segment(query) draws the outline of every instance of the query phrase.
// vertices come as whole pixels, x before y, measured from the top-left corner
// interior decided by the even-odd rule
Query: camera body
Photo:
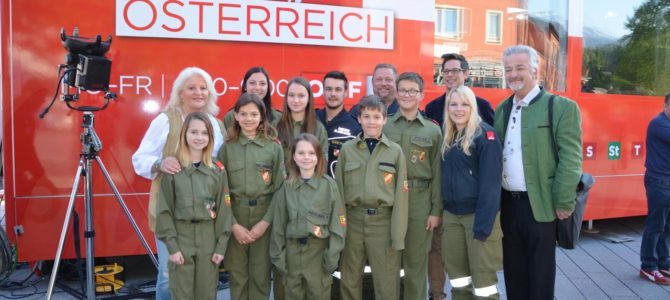
[[[75,28],[72,36],[68,36],[63,28],[61,31],[61,38],[63,46],[68,52],[65,57],[66,64],[64,66],[66,70],[62,81],[70,86],[85,90],[94,91],[108,91],[111,69],[111,60],[104,56],[106,52],[110,49],[112,39],[110,35],[106,41],[102,41],[101,35],[97,35],[95,39],[78,36],[78,29]]]

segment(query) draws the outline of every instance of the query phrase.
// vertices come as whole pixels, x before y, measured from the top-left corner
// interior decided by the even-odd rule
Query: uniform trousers
[[[391,208],[382,208],[374,210],[356,207],[347,207],[347,214],[348,223],[345,246],[342,252],[340,262],[341,279],[340,286],[341,300],[362,300],[363,274],[366,260],[369,264],[372,271],[375,300],[388,300],[399,299],[400,279],[399,275],[401,260],[401,251],[392,249],[391,236]]]
[[[285,298],[293,300],[329,300],[331,297],[331,287],[333,282],[332,275],[324,270],[324,255],[329,243],[329,239],[322,239],[311,236],[303,239],[287,239],[286,248],[286,256],[288,273],[284,277]]]
[[[556,264],[555,259],[556,235],[556,221],[546,222],[537,222],[534,217],[527,192],[510,192],[502,189],[501,216],[501,225],[503,232],[503,261],[506,291],[508,299],[515,300],[519,299],[546,300],[553,299],[554,293]]]
[[[404,272],[404,288],[403,295],[404,299],[426,299],[426,292],[428,265],[428,253],[430,249],[433,232],[426,230],[426,225],[431,206],[428,185],[424,187],[410,187],[409,200],[409,217],[406,237],[405,240],[405,248],[402,252],[403,255],[402,264]]]
[[[230,289],[231,299],[235,300],[260,299],[268,299],[270,288],[270,275],[271,263],[269,254],[270,236],[271,228],[268,228],[261,238],[250,244],[242,245],[233,237],[230,240],[225,258],[224,264],[230,275]],[[242,201],[235,201],[232,206],[234,215],[238,223],[248,229],[260,221],[268,210],[269,206],[269,202],[260,202],[254,206],[250,206]]]
[[[431,248],[429,252],[428,263],[428,273],[429,291],[430,295],[438,295],[443,294],[446,279],[445,272],[446,269],[443,262],[442,253],[443,224],[441,224],[433,230],[433,234],[431,242]]]
[[[497,272],[502,266],[502,233],[499,216],[497,214],[491,234],[484,242],[474,238],[473,228],[475,221],[475,214],[456,215],[444,210],[443,221],[444,230],[443,243],[443,260],[447,269],[452,287],[452,299],[456,300],[463,299],[499,299],[499,294],[497,288]]]
[[[218,266],[211,261],[216,243],[213,220],[202,221],[195,223],[188,221],[182,221],[176,220],[175,225],[177,236],[177,242],[185,262],[181,265],[177,265],[171,262],[169,264],[169,281],[172,297],[172,299],[184,300],[193,299],[216,299],[216,294],[218,282]]]

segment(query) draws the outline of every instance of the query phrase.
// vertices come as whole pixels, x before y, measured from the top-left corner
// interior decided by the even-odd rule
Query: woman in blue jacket
[[[502,146],[492,127],[482,121],[478,114],[475,95],[468,87],[463,86],[450,90],[447,98],[444,127],[444,138],[442,146],[442,188],[444,209],[443,216],[444,225],[443,246],[443,257],[450,280],[453,298],[469,298],[473,295],[477,298],[498,299],[497,279],[496,272],[502,266],[502,234],[499,218],[502,166]]]

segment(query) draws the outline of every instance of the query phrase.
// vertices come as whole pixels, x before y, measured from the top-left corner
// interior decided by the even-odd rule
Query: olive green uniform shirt
[[[285,178],[285,169],[281,145],[276,141],[259,136],[251,140],[241,133],[237,140],[226,142],[219,152],[218,158],[226,167],[229,174],[229,180],[230,192],[233,202],[245,199],[256,199],[270,201],[272,194],[280,188]],[[272,219],[271,213],[267,213],[263,219],[271,223]]]
[[[392,249],[397,250],[403,250],[408,221],[408,189],[406,161],[400,146],[383,135],[371,154],[361,134],[357,137],[345,143],[340,151],[335,176],[340,193],[347,207],[377,208],[386,207],[392,207],[391,226]]]
[[[430,193],[429,198],[429,203],[419,202],[425,199],[409,199],[412,205],[418,205],[425,209],[424,205],[430,205],[429,211],[431,216],[441,217],[443,206],[441,196],[441,186],[440,151],[442,140],[442,136],[440,127],[425,117],[419,112],[414,120],[408,121],[401,112],[397,113],[389,117],[387,122],[383,129],[384,134],[392,141],[400,145],[407,161],[407,176],[411,195],[412,188],[429,188]],[[415,210],[412,206],[410,209]]]
[[[321,122],[317,120],[316,126],[316,130],[315,135],[319,142],[322,148],[323,157],[328,158],[328,137],[327,132],[325,128]],[[293,131],[292,129],[294,139],[298,137],[302,132],[302,128],[303,121],[293,122]],[[284,149],[285,162],[288,163],[288,160],[291,159],[291,148],[290,150],[291,145],[289,145],[282,140],[283,151]]]
[[[329,239],[328,246],[325,251],[322,262],[326,273],[333,273],[338,265],[340,253],[344,247],[346,228],[346,219],[344,206],[335,181],[330,176],[325,175],[318,178],[313,177],[306,181],[300,180],[295,183],[285,183],[280,190],[274,194],[272,202],[273,220],[272,239],[270,247],[270,254],[274,265],[283,273],[287,274],[286,259],[286,240],[304,238],[310,236],[322,239]]]
[[[214,221],[216,244],[213,253],[225,254],[228,240],[231,234],[232,216],[230,205],[226,172],[223,168],[213,167],[208,167],[203,162],[197,167],[192,165],[173,175],[164,174],[160,184],[161,188],[159,195],[156,226],[156,236],[165,243],[171,255],[181,250],[179,246],[186,247],[189,245],[179,245],[175,221]]]

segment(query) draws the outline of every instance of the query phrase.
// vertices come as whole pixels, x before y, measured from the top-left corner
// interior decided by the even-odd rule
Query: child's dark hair
[[[289,90],[292,85],[299,85],[304,87],[308,94],[308,101],[304,113],[303,123],[299,132],[310,133],[316,136],[316,130],[318,125],[314,105],[313,95],[309,81],[302,77],[293,77],[288,83],[286,89],[282,116],[277,126],[278,132],[278,136],[284,147],[289,148],[293,143],[294,138],[293,133],[293,127],[294,121],[291,114],[291,111],[288,105],[288,96]]]
[[[213,131],[213,127],[206,113],[200,112],[194,112],[188,114],[185,119],[180,134],[180,140],[177,152],[178,159],[182,167],[187,167],[192,164],[189,145],[188,145],[186,137],[188,130],[192,121],[197,120],[203,121],[206,127],[209,139],[207,146],[203,149],[202,158],[202,163],[209,167],[213,167],[212,156],[214,142]]]
[[[382,101],[381,97],[380,97],[376,95],[368,95],[361,99],[359,103],[359,117],[360,117],[364,109],[371,110],[376,110],[382,112],[383,116],[386,117],[387,115],[387,109],[385,105]]]
[[[258,109],[260,113],[261,120],[256,131],[258,135],[269,139],[273,139],[277,136],[276,130],[268,121],[266,112],[266,108],[262,100],[258,95],[251,93],[243,93],[238,99],[233,108],[234,113],[237,114],[242,107],[251,104],[255,105]],[[234,120],[233,124],[228,130],[226,140],[226,142],[237,140],[241,133],[241,128],[238,121]]]
[[[326,171],[326,161],[323,154],[322,147],[319,142],[315,135],[307,133],[300,133],[291,146],[291,155],[287,164],[288,176],[287,181],[292,184],[294,184],[300,180],[300,169],[295,161],[293,157],[295,154],[297,148],[297,144],[301,141],[309,142],[313,147],[317,158],[317,164],[316,164],[313,177],[317,177],[324,176]]]

